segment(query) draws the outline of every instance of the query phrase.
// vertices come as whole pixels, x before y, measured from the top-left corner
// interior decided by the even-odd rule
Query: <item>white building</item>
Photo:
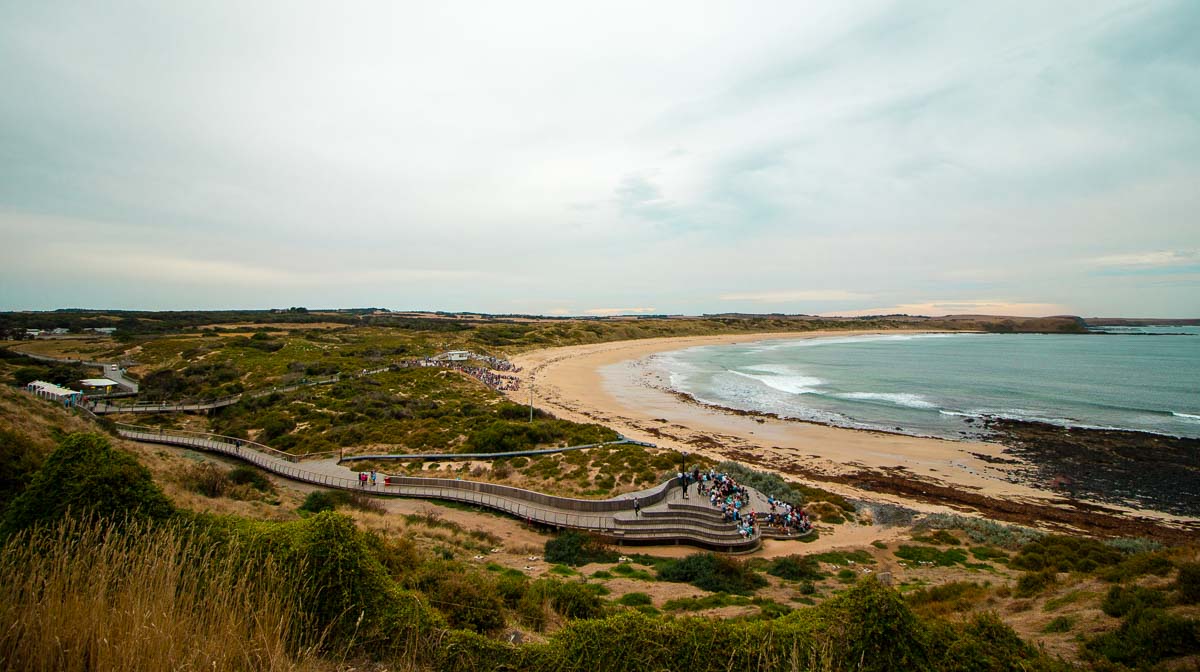
[[[32,381],[26,387],[27,391],[41,398],[59,402],[67,406],[74,406],[82,399],[83,393],[72,389],[61,387],[55,384],[44,381]]]

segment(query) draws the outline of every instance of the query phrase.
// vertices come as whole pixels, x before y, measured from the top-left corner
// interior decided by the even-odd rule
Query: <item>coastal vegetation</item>
[[[119,659],[140,669],[338,669],[375,665],[392,669],[469,670],[848,669],[1143,669],[1193,660],[1197,653],[1198,548],[1142,539],[1092,539],[957,515],[924,515],[907,536],[814,552],[791,540],[778,557],[741,559],[700,552],[673,558],[627,553],[586,534],[550,535],[469,507],[413,504],[402,510],[362,494],[301,490],[256,470],[182,450],[129,444],[103,433],[105,425],[5,389],[0,402],[0,669],[96,669]],[[392,362],[458,348],[499,355],[533,347],[708,330],[777,330],[785,318],[742,319],[504,322],[443,316],[336,319],[299,311],[280,321],[232,319],[95,339],[87,357],[125,359],[152,395],[206,397],[277,387],[340,373],[339,382],[265,394],[204,415],[118,415],[119,420],[221,433],[264,442],[294,453],[483,453],[591,443],[617,438],[607,427],[568,422],[511,402],[466,375],[444,369],[391,367]],[[362,462],[362,469],[497,482],[575,497],[612,497],[660,483],[681,468],[678,453],[626,443],[533,457]],[[823,539],[836,528],[867,529],[874,519],[850,498],[738,464],[689,455],[688,467],[722,470],[768,494],[808,507]],[[1,375],[51,366],[15,355],[0,360]]]
[[[0,561],[4,632],[2,669],[102,664],[120,652],[136,657],[142,669],[176,668],[201,660],[220,669],[331,669],[343,661],[386,661],[412,669],[658,669],[684,662],[698,669],[726,669],[727,664],[805,669],[961,669],[965,666],[1054,670],[1081,665],[1166,660],[1195,652],[1195,620],[1188,610],[1196,597],[1195,549],[1152,549],[1045,535],[1013,549],[1016,576],[1054,569],[1059,593],[1043,595],[1048,615],[1040,628],[1071,635],[1071,609],[1100,608],[1114,624],[1109,630],[1084,635],[1074,664],[1059,660],[1018,637],[1000,615],[1020,602],[1003,576],[980,568],[984,579],[897,591],[876,581],[865,568],[901,559],[903,546],[795,555],[751,562],[701,552],[682,558],[620,557],[597,539],[569,532],[547,541],[544,559],[593,569],[534,577],[519,568],[472,564],[468,558],[504,542],[427,513],[408,516],[407,526],[444,537],[394,536],[356,521],[355,515],[379,516],[335,497],[331,507],[303,505],[308,515],[276,521],[195,513],[171,503],[140,462],[100,433],[60,433],[76,421],[57,410],[49,415],[63,423],[56,446],[47,456],[28,449],[38,438],[10,426],[0,428],[23,445],[6,451],[30,455],[17,479],[30,483],[7,507]],[[78,479],[102,463],[113,464],[88,494],[86,509],[57,505],[54,498],[80,505],[76,493],[45,488],[54,479]],[[938,532],[917,532],[919,548],[960,550],[966,532],[939,521]],[[643,585],[686,583],[703,592],[695,597],[656,598],[620,583],[636,576]],[[69,650],[93,651],[77,665],[63,657],[61,625],[70,623]],[[230,481],[255,489],[258,479],[218,466]],[[530,644],[510,644],[501,634],[515,630],[541,637]],[[152,607],[139,619],[117,618],[134,604]],[[1079,588],[1097,581],[1112,582],[1112,589],[1101,594]],[[706,616],[729,608],[742,615],[732,620]],[[30,399],[6,399],[6,403],[40,404]],[[239,604],[238,609],[215,609],[214,604]],[[722,650],[719,660],[699,652]]]

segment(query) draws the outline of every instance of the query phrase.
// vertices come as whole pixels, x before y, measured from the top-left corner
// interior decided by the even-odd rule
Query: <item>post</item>
[[[533,404],[533,386],[531,380],[530,385],[530,390],[529,413],[529,422],[532,423],[533,421],[533,411],[534,413]]]

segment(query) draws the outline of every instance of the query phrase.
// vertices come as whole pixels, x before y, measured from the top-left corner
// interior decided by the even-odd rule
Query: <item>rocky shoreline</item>
[[[1066,495],[1141,509],[1151,509],[1181,516],[1200,516],[1200,439],[1184,438],[1133,431],[1072,428],[1043,423],[992,418],[985,421],[993,440],[1006,446],[1005,453],[1020,459],[1024,466],[1018,468],[1026,479],[1038,482]]]

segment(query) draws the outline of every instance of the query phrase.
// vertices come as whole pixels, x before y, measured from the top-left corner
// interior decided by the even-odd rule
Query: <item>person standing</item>
[[[636,517],[640,517],[640,513],[641,507],[639,498],[635,497],[633,505]]]

